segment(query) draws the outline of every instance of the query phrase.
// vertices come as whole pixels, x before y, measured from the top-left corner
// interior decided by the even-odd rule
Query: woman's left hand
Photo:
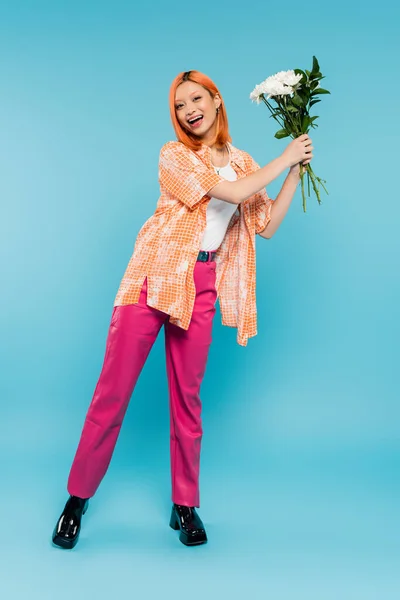
[[[309,158],[308,158],[300,163],[295,164],[290,167],[289,172],[290,174],[299,178],[300,178],[300,164],[302,164],[304,172],[308,171],[307,170],[307,164],[311,162],[311,160],[313,157],[313,153],[310,151],[314,149],[313,145],[312,147],[311,145],[309,149],[310,150],[309,154]]]

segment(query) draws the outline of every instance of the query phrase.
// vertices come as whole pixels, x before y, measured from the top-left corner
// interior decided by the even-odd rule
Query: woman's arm
[[[303,134],[290,142],[282,154],[278,157],[256,171],[246,176],[235,181],[221,181],[208,192],[209,195],[221,200],[234,204],[239,204],[251,196],[259,191],[280,175],[285,169],[293,166],[309,157],[311,149],[311,140],[307,134]]]
[[[290,171],[285,179],[280,191],[276,197],[272,206],[270,214],[271,218],[264,230],[260,231],[259,234],[262,238],[270,239],[279,227],[287,212],[295,193],[298,184],[300,180],[298,164],[290,168]]]

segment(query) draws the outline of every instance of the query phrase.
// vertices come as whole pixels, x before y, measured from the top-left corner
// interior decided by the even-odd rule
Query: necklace
[[[221,169],[225,167],[218,167],[214,165],[213,165],[216,170],[216,173],[219,175]],[[224,145],[223,151],[223,155],[224,157],[225,149],[226,145],[225,147]],[[229,151],[228,153],[228,159],[229,157]]]

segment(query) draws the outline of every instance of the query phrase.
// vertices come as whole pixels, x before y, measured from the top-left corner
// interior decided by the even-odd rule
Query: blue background
[[[398,402],[399,306],[398,96],[399,92],[397,25],[400,10],[387,0],[376,3],[266,2],[162,3],[47,1],[25,2],[0,3],[0,170],[2,279],[1,310],[1,436],[2,592],[7,600],[122,597],[216,599],[221,597],[326,600],[399,598],[399,406]],[[248,96],[256,84],[281,69],[310,68],[313,53],[318,57],[330,94],[318,105],[319,129],[313,131],[315,172],[327,180],[329,194],[320,206],[312,197],[304,215],[299,187],[282,226],[270,241],[257,237],[258,334],[245,349],[236,344],[236,330],[222,326],[219,308],[214,323],[214,337],[202,390],[204,431],[201,470],[201,515],[210,538],[208,545],[187,549],[169,527],[170,496],[168,408],[163,333],[158,337],[134,392],[109,470],[83,520],[79,544],[70,552],[51,547],[51,532],[67,498],[66,479],[104,357],[106,334],[115,295],[142,223],[154,212],[158,198],[158,154],[163,143],[175,138],[169,116],[168,90],[178,72],[196,68],[214,79],[227,106],[233,144],[249,152],[262,166],[282,152],[288,140],[274,140],[275,126],[265,106],[252,103]],[[267,187],[270,197],[276,197],[284,175]]]

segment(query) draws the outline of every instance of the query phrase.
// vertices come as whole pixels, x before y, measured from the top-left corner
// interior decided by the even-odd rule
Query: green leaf
[[[310,82],[310,87],[313,89],[317,88],[319,85],[319,81],[317,80]]]
[[[274,137],[278,139],[281,139],[289,136],[290,134],[284,129],[282,129],[276,132]]]
[[[311,121],[310,117],[307,115],[305,115],[302,120],[301,125],[301,129],[302,133],[306,133]]]
[[[299,108],[295,106],[291,105],[287,105],[287,110],[290,112],[296,112],[296,114],[299,110]]]
[[[295,95],[297,95],[301,97],[303,99],[306,97],[308,97],[310,93],[309,83],[306,84],[306,85],[299,88],[295,91]]]
[[[294,69],[294,72],[296,75],[301,74],[302,76],[302,77],[299,83],[302,84],[304,84],[307,80],[307,76],[305,72],[303,70],[299,69]]]
[[[301,104],[298,106],[302,107],[306,107],[310,99],[311,90],[307,89],[307,90],[298,91],[296,95],[300,98]]]
[[[310,104],[310,108],[315,104],[319,102],[321,102],[321,100],[319,99],[314,99],[312,100],[311,100]]]
[[[319,118],[318,116],[314,116],[312,117],[311,118],[311,122],[315,121],[318,117]]]
[[[322,74],[321,72],[313,73],[312,71],[310,79],[316,81],[314,80],[319,80],[323,78]]]
[[[324,94],[329,94],[331,93],[327,90],[322,88],[317,88],[311,92],[311,95]]]
[[[296,93],[293,97],[292,100],[293,104],[300,107],[301,106],[303,106],[303,101],[300,95]]]
[[[315,73],[319,72],[320,69],[318,61],[316,57],[314,55],[313,57],[313,61],[312,72]]]
[[[308,77],[310,76],[311,72],[309,70],[305,70],[306,73]]]

